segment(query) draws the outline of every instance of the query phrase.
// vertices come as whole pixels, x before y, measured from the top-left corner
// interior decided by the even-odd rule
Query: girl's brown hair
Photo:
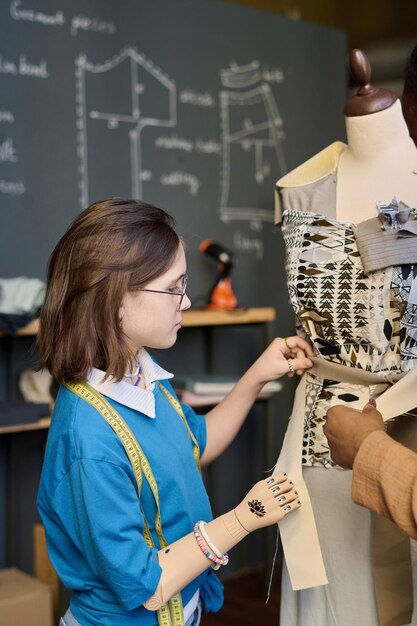
[[[91,368],[96,367],[120,380],[134,359],[120,325],[119,312],[123,297],[131,287],[142,287],[168,270],[175,257],[181,240],[174,228],[174,219],[164,211],[144,202],[115,197],[96,202],[79,214],[58,243],[49,260],[46,296],[40,319],[40,329],[37,342],[41,358],[39,368],[46,367],[58,382],[85,380]]]

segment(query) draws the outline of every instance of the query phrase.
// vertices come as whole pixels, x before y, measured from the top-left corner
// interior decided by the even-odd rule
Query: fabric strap
[[[302,505],[298,510],[283,518],[279,525],[284,554],[293,591],[327,584],[328,582],[310,498],[302,474],[302,445],[304,428],[306,380],[306,374],[304,374],[297,388],[292,412],[287,430],[275,470],[285,471],[289,474],[296,485]],[[319,358],[313,358],[313,367],[308,372],[320,378],[362,385],[382,385],[378,390],[382,392],[377,401],[377,406],[385,421],[401,415],[416,407],[417,401],[415,391],[417,383],[417,367],[405,374],[388,373],[382,374],[373,374],[359,369],[332,363]]]
[[[386,230],[381,229],[381,222],[379,218],[375,217],[360,223],[354,227],[354,233],[364,272],[366,274],[389,267],[407,264],[413,264],[417,263],[417,220],[411,219],[396,229],[387,228]]]

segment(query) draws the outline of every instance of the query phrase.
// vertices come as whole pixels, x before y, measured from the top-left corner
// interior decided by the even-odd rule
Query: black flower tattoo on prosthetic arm
[[[261,501],[255,499],[251,501],[248,501],[249,510],[259,518],[265,516],[266,512],[263,505]]]

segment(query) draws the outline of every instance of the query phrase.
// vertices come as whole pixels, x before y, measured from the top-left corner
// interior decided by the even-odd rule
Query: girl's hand
[[[254,485],[243,500],[234,510],[236,517],[243,528],[248,532],[277,523],[286,515],[292,511],[300,507],[301,503],[296,492],[292,482],[285,473],[280,473],[260,481]]]
[[[292,336],[285,338],[275,338],[248,371],[255,377],[258,383],[264,384],[269,381],[279,378],[285,375],[291,377],[295,374],[302,375],[306,369],[312,367],[312,362],[309,357],[314,356],[313,348],[309,342],[298,336]]]

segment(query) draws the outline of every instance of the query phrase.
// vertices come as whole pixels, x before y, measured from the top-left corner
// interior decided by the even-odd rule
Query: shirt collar
[[[151,418],[155,418],[155,400],[154,393],[155,381],[168,379],[173,377],[173,374],[165,370],[156,363],[143,347],[138,352],[137,358],[147,385],[146,390],[124,381],[116,382],[112,376],[104,381],[105,372],[96,368],[92,368],[87,381],[95,390],[119,403],[142,413]]]

